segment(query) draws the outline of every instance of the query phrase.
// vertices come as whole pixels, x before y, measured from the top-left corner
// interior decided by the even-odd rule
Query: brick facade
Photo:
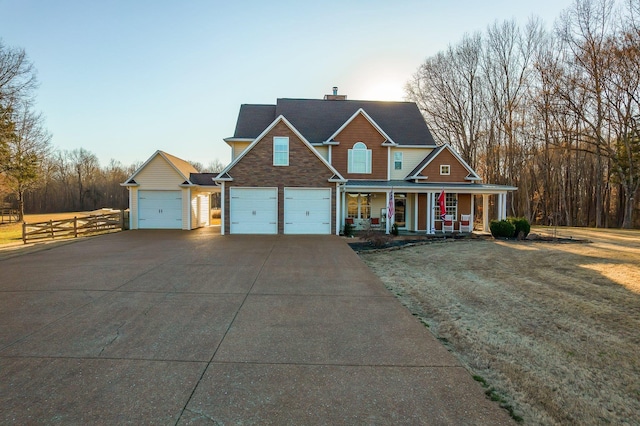
[[[234,180],[225,184],[225,233],[229,233],[230,225],[230,212],[229,187],[278,187],[278,234],[284,233],[284,187],[321,188],[331,188],[331,230],[335,229],[335,214],[336,210],[335,199],[336,184],[328,181],[333,175],[332,171],[311,151],[285,123],[281,121],[248,152],[227,172]],[[289,137],[289,166],[273,166],[273,138],[277,136]]]

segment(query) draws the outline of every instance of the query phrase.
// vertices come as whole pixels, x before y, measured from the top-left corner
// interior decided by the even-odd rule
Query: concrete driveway
[[[449,424],[511,424],[508,414],[485,397],[482,388],[457,361],[385,288],[341,238],[333,236],[217,236],[211,228],[194,231],[130,231],[88,239],[0,261],[0,423],[95,424]]]

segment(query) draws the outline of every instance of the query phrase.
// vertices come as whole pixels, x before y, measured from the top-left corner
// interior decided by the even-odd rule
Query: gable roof
[[[460,156],[456,151],[452,149],[448,143],[437,147],[437,148],[432,151],[409,173],[405,179],[409,180],[412,179],[424,179],[424,177],[418,176],[439,154],[445,150],[448,150],[469,173],[466,179],[469,180],[482,180],[476,173]]]
[[[285,117],[281,115],[276,118],[273,122],[269,124],[241,154],[222,171],[217,176],[214,180],[218,182],[223,181],[229,181],[233,179],[229,172],[232,168],[266,136],[278,123],[282,122],[293,131],[296,135],[309,149],[333,174],[333,175],[329,180],[333,182],[347,182],[334,167],[324,158],[316,150],[309,142]]]
[[[189,183],[189,177],[191,173],[199,173],[191,164],[186,161],[158,149],[154,154],[149,157],[123,184],[125,186],[132,186],[137,185],[134,179],[146,166],[158,156],[162,157],[186,182],[184,183]]]
[[[370,123],[381,136],[385,138],[383,145],[389,144],[394,145],[395,143],[377,123],[361,108],[360,108],[328,138],[325,142],[328,144],[337,144],[337,142],[334,143],[334,138],[341,132],[357,117],[361,115]]]
[[[361,109],[365,112],[390,139],[399,145],[436,146],[436,142],[430,132],[416,104],[411,102],[391,102],[346,100],[294,99],[282,98],[277,100],[276,105],[259,105],[245,104],[241,106],[233,138],[255,138],[279,116],[284,116],[311,144],[318,144],[328,141],[335,132]]]

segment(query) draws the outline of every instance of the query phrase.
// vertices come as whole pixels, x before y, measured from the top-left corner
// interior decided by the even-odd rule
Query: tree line
[[[43,116],[34,110],[33,106],[37,84],[35,69],[23,49],[5,46],[0,39],[0,209],[6,206],[18,209],[20,221],[27,213],[41,213],[91,210],[105,207],[123,209],[128,208],[128,190],[121,185],[142,163],[124,165],[113,158],[106,166],[101,165],[95,154],[83,148],[66,151],[55,149],[51,144],[51,135],[45,128]],[[192,162],[197,171],[213,172],[222,170],[224,164],[216,160],[205,166],[196,162]]]
[[[553,223],[570,226],[625,227],[639,226],[633,215],[637,213],[640,179],[640,0],[576,0],[556,21],[550,30],[536,17],[521,28],[514,20],[494,23],[484,31],[466,35],[457,43],[426,59],[406,85],[407,98],[418,104],[437,139],[450,142],[462,156],[487,182],[518,186],[509,201],[510,215],[523,215],[535,223]]]

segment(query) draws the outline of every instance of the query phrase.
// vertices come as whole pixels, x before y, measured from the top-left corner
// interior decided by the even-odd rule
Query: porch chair
[[[454,220],[452,215],[445,215],[445,217],[442,223],[442,229],[443,233],[449,232],[452,233],[454,232]]]
[[[354,219],[352,218],[346,218],[345,221],[345,223],[350,225],[354,225]]]
[[[372,217],[370,220],[370,227],[373,229],[377,229],[381,227],[380,220],[380,218],[376,218]]]
[[[471,215],[467,215],[463,214],[460,217],[460,222],[459,229],[460,227],[460,232],[464,232],[471,233],[473,230],[473,222],[471,218]]]

